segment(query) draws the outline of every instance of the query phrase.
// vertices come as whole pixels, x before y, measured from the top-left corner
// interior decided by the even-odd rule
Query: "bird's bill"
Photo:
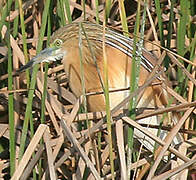
[[[63,58],[64,54],[65,53],[61,52],[61,49],[58,49],[54,47],[49,47],[51,48],[47,48],[41,51],[38,55],[34,57],[26,64],[19,69],[18,72],[21,72],[27,69],[32,67],[36,64],[44,62],[49,62],[59,60]]]

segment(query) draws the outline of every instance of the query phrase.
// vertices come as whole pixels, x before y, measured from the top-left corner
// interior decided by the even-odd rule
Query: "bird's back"
[[[85,22],[82,26],[83,27],[82,32],[80,37],[78,31],[80,31],[78,23],[71,25],[66,26],[58,32],[58,31],[54,34],[55,38],[58,38],[58,35],[61,36],[61,33],[69,32],[70,34],[70,29],[73,29],[78,32],[71,32],[75,35],[68,35],[69,39],[66,40],[64,45],[66,52],[66,54],[63,59],[63,63],[66,71],[68,74],[70,86],[75,95],[79,97],[82,93],[82,80],[81,76],[82,76],[80,63],[82,62],[84,70],[85,87],[86,93],[103,91],[101,82],[104,78],[103,71],[103,52],[102,47],[103,35],[102,26],[94,24]],[[106,29],[105,39],[106,45],[106,52],[108,64],[108,76],[109,86],[110,90],[115,90],[122,89],[130,87],[131,66],[132,60],[132,40],[118,33],[109,29]],[[151,72],[156,61],[153,55],[149,53],[143,49],[142,61],[141,65],[139,81],[139,87],[143,84]],[[105,109],[104,96],[102,95],[96,95],[88,97],[89,104],[89,110],[94,111],[100,111]],[[128,95],[128,91],[118,91],[110,94],[111,108],[114,107]],[[146,96],[152,95],[153,88],[151,86],[148,91]],[[82,39],[81,47],[82,59],[79,50],[79,39]],[[156,94],[161,92],[160,86],[156,87]],[[145,106],[149,103],[145,101]],[[161,102],[165,105],[166,102]],[[73,28],[72,26],[76,27],[78,28]]]
[[[69,79],[69,83],[72,90],[77,97],[82,96],[82,76],[81,67],[83,68],[84,80],[84,84],[86,93],[99,92],[103,91],[104,67],[102,44],[103,38],[102,27],[94,24],[84,23],[81,38],[77,35],[71,36],[66,45],[66,54],[63,59],[63,63]],[[132,40],[118,33],[106,28],[105,41],[106,56],[108,64],[108,76],[109,90],[115,90],[130,88],[130,82],[132,58],[132,47],[133,43]],[[158,79],[154,80],[159,83],[155,85],[147,87],[138,101],[137,107],[156,109],[167,106],[169,96],[162,86],[166,81],[162,82]],[[143,85],[149,76],[156,63],[156,58],[150,53],[144,49],[143,50],[139,79],[139,86]],[[105,98],[103,94],[95,94],[87,97],[88,107],[88,111],[105,111]],[[110,101],[110,108],[113,108],[129,95],[129,90],[121,90],[123,91],[111,92],[109,97]],[[156,125],[160,124],[161,117],[157,116],[153,116],[138,121],[141,123]],[[150,138],[146,137],[145,138],[144,144],[148,149],[153,150],[154,143]],[[138,139],[144,139],[144,134],[138,131],[134,131]],[[150,129],[152,133],[157,134],[157,129]],[[175,140],[175,144],[181,142],[179,137]],[[163,131],[161,131],[161,136],[163,137],[167,134]],[[73,25],[78,27],[77,31],[80,31],[79,26],[75,24]],[[80,44],[81,52],[79,49],[79,40]],[[82,55],[79,53],[82,52]]]

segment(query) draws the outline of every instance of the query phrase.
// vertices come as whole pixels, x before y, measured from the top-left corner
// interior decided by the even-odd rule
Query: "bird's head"
[[[21,72],[29,68],[34,66],[36,64],[43,62],[49,62],[59,60],[61,60],[66,53],[66,52],[63,47],[63,43],[64,43],[63,39],[58,37],[59,38],[53,38],[51,42],[49,47],[43,50],[37,55],[30,60],[27,64],[21,67],[18,71],[19,72]]]
[[[21,67],[17,72],[21,72],[35,65],[36,64],[43,62],[49,62],[53,61],[60,60],[68,53],[66,50],[68,46],[73,45],[74,42],[78,44],[79,35],[79,31],[81,31],[81,26],[80,28],[79,23],[75,22],[76,23],[72,23],[60,28],[56,31],[55,31],[51,37],[50,42],[50,46],[47,48],[43,50],[37,55],[30,60],[27,64]],[[100,25],[87,22],[83,22],[82,25],[84,29],[82,29],[81,37],[83,41],[83,46],[86,46],[88,50],[89,48],[88,42],[86,40],[86,35],[88,35],[88,39],[94,42],[92,44],[91,42],[92,49],[100,50],[95,52],[100,52],[97,54],[100,54],[102,45],[100,42],[102,37],[102,29]]]

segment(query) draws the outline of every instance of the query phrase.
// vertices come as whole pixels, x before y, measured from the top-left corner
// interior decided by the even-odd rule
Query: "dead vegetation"
[[[195,54],[196,36],[186,33],[184,40],[184,53],[179,54],[177,38],[180,18],[180,4],[174,3],[173,11],[174,15],[170,44],[170,48],[163,47],[160,41],[159,27],[154,1],[149,1],[147,12],[147,17],[145,33],[145,47],[154,54],[159,60],[154,70],[146,83],[138,89],[111,111],[112,119],[112,136],[114,163],[114,174],[111,173],[108,136],[105,112],[83,112],[81,106],[84,99],[82,95],[78,100],[70,90],[68,78],[63,70],[63,66],[58,62],[49,65],[45,103],[44,122],[40,123],[42,107],[41,101],[44,89],[44,69],[43,64],[37,75],[36,86],[32,106],[31,117],[29,117],[28,127],[24,153],[19,161],[19,153],[28,97],[28,92],[32,90],[27,87],[26,72],[17,75],[15,71],[25,63],[25,58],[20,22],[18,26],[18,32],[14,35],[14,20],[19,19],[19,10],[12,5],[10,15],[6,17],[6,21],[11,23],[10,43],[12,52],[13,73],[13,90],[8,90],[7,81],[8,77],[7,68],[7,60],[8,48],[5,42],[7,28],[4,24],[1,29],[0,64],[1,74],[0,79],[1,83],[0,96],[0,135],[1,139],[0,168],[0,175],[2,179],[10,179],[10,153],[9,149],[10,129],[8,109],[8,95],[13,94],[14,102],[15,152],[15,170],[12,176],[12,180],[21,179],[53,179],[127,179],[127,147],[126,126],[130,125],[143,133],[152,140],[156,142],[156,149],[152,153],[139,143],[135,141],[133,159],[129,171],[131,171],[131,179],[182,179],[196,179],[195,166],[196,160],[195,151],[196,141],[195,134],[196,107],[195,92],[196,81],[195,74],[196,61]],[[169,65],[163,73],[169,80],[168,86],[161,86],[171,96],[171,105],[151,110],[147,109],[137,109],[136,121],[129,117],[126,109],[122,110],[123,106],[128,103],[130,98],[142,93],[152,82],[158,76],[156,68],[163,67],[165,58],[170,58]],[[24,23],[26,27],[26,40],[29,60],[36,55],[36,50],[39,39],[44,7],[43,1],[29,0],[23,2]],[[175,123],[171,122],[164,122],[162,126],[149,125],[146,129],[146,124],[138,124],[138,120],[156,115],[160,118],[169,117],[172,113],[177,114],[179,121]],[[59,12],[60,1],[53,1],[51,5],[49,30],[54,31],[63,25]],[[118,2],[113,0],[108,26],[122,32]],[[170,21],[171,1],[161,1],[164,41],[166,42],[168,32],[166,24]],[[133,32],[136,15],[137,1],[126,1],[127,21],[130,32]],[[84,9],[80,2],[70,0],[70,11],[74,21],[82,21],[84,17]],[[87,20],[95,22],[96,10],[95,1],[87,1],[85,5],[85,15]],[[169,133],[163,140],[151,132],[152,128],[157,129],[161,128]],[[99,1],[98,11],[100,23],[103,23],[105,6],[104,1]],[[173,139],[179,132],[184,141],[175,147],[171,145]],[[190,14],[188,25],[195,26],[194,16]],[[183,81],[179,80],[178,73],[180,68]],[[69,23],[64,5],[65,21]],[[47,33],[45,33],[44,46],[46,45]],[[2,8],[7,2],[2,1]],[[182,88],[177,90],[176,86]]]

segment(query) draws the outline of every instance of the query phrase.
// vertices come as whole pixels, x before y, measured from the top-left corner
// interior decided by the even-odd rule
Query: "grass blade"
[[[14,113],[14,94],[12,93],[11,92],[8,96],[8,108],[9,120],[9,124],[10,132],[9,130],[10,136],[9,144],[10,156],[10,175],[12,176],[15,170],[15,130]],[[12,67],[12,56],[10,40],[10,23],[8,23],[8,28],[7,30],[8,34],[7,44],[8,50],[8,89],[9,91],[13,90],[12,85],[13,87]],[[11,5],[12,1],[10,0],[8,2],[7,8],[11,7]],[[7,9],[8,12],[10,12],[10,9]]]
[[[27,108],[26,106],[25,118],[23,126],[22,134],[21,139],[21,141],[19,153],[19,160],[21,160],[22,156],[23,155],[25,146],[26,138],[28,127],[30,115],[32,112],[32,104],[34,92],[36,81],[36,77],[38,69],[38,63],[33,69],[33,71],[30,85],[30,89],[28,95]],[[46,0],[45,6],[42,19],[42,24],[40,32],[40,37],[37,49],[37,53],[39,53],[41,50],[43,43],[44,34],[45,32],[47,19],[50,2],[50,0]]]

